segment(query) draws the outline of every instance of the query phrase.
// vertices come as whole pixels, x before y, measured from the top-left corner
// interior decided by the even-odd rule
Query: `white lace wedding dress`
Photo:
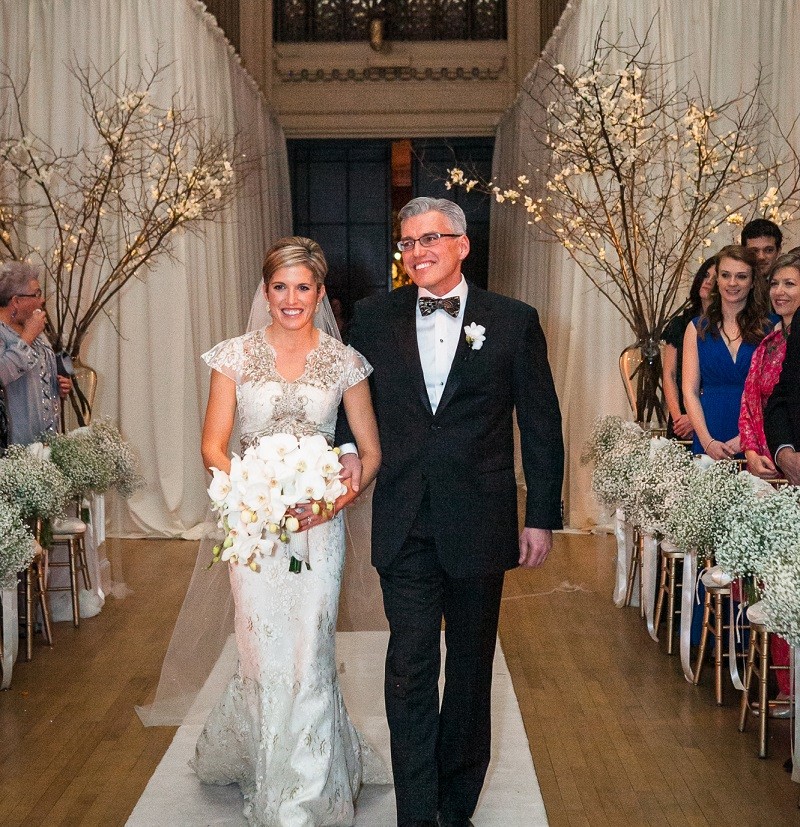
[[[197,744],[193,766],[202,782],[220,784],[238,783],[245,798],[245,815],[251,825],[298,827],[354,824],[354,802],[363,783],[384,783],[388,780],[380,758],[360,739],[347,714],[338,683],[335,658],[335,633],[345,545],[342,515],[308,532],[310,567],[297,574],[290,572],[288,551],[262,560],[260,573],[241,565],[230,565],[230,580],[236,608],[235,629],[239,658],[237,672],[208,719]],[[298,436],[321,433],[332,440],[342,392],[367,376],[372,370],[359,353],[321,332],[319,346],[308,355],[303,375],[289,383],[277,372],[274,353],[261,329],[219,344],[203,357],[210,366],[235,380],[243,450],[266,434],[288,432]]]

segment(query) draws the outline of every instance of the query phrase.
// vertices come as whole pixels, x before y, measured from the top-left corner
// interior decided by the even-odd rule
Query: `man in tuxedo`
[[[800,319],[796,312],[790,327],[785,358],[779,380],[766,405],[764,417],[765,431],[768,445],[776,463],[791,484],[800,486],[800,444],[800,329]]]
[[[399,826],[470,825],[490,758],[490,699],[492,668],[504,572],[516,566],[535,567],[544,563],[552,546],[552,530],[561,527],[560,501],[563,473],[563,447],[560,413],[537,312],[527,304],[468,285],[460,271],[470,247],[463,210],[445,199],[415,198],[400,211],[403,263],[414,284],[357,303],[350,330],[350,343],[368,359],[374,370],[370,379],[381,439],[382,462],[373,496],[372,561],[379,573],[390,634],[384,678]],[[513,415],[516,411],[527,490],[525,526],[518,537],[517,486],[514,469]],[[445,685],[440,712],[438,688],[441,624],[445,618]],[[347,431],[341,426],[336,442],[347,441]]]

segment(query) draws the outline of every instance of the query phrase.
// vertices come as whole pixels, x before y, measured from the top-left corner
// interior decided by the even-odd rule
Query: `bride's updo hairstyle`
[[[313,239],[297,236],[281,238],[270,248],[265,257],[262,269],[263,284],[267,287],[275,273],[282,268],[292,266],[305,266],[310,270],[317,285],[323,285],[328,269],[328,265],[321,247]]]

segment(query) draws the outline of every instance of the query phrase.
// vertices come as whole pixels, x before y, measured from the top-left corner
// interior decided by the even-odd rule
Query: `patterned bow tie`
[[[442,309],[452,317],[457,317],[460,309],[460,296],[452,296],[444,298],[422,297],[419,298],[419,305],[422,316],[428,316],[438,309]]]

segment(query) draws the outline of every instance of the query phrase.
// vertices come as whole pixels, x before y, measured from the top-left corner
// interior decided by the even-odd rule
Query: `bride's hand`
[[[306,531],[331,520],[344,508],[357,498],[358,492],[352,489],[348,482],[344,482],[348,490],[335,500],[331,508],[325,500],[305,502],[287,510],[287,515],[295,517],[299,523],[298,531]]]

